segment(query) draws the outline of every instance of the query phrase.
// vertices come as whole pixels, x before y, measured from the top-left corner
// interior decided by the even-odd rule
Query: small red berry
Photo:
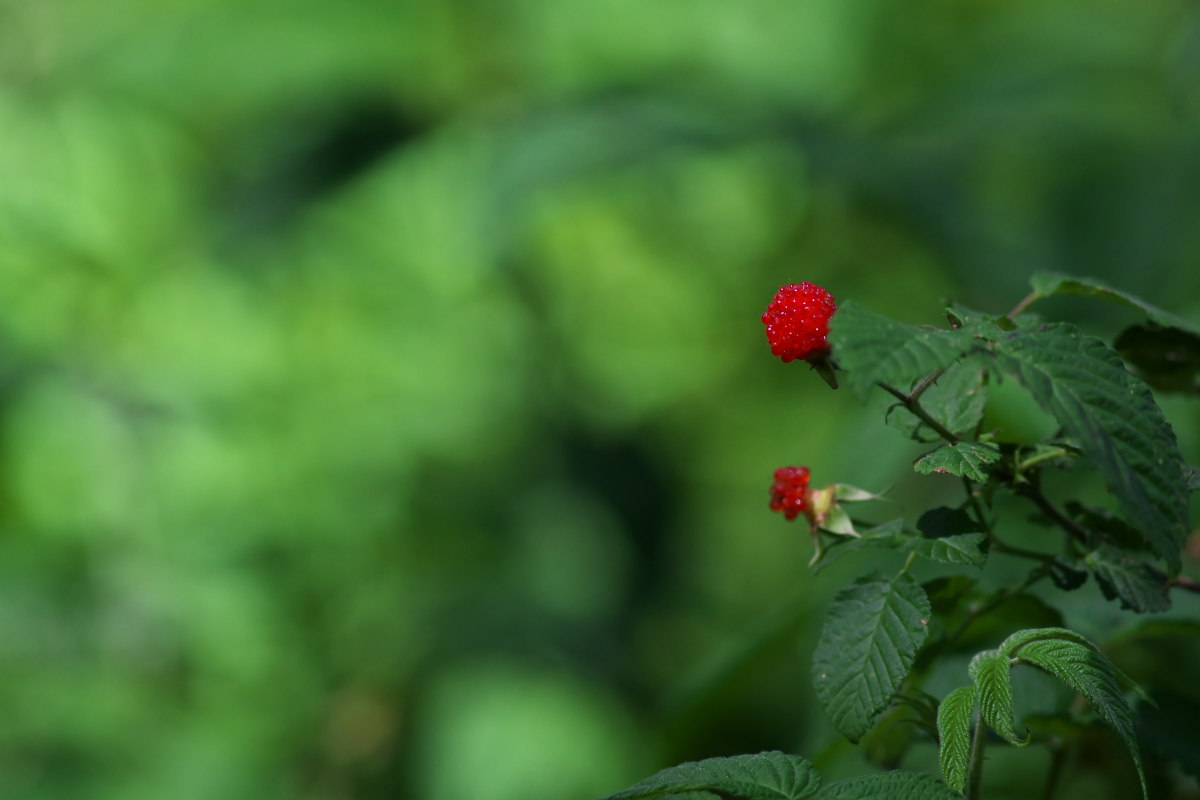
[[[775,480],[771,488],[770,509],[782,512],[788,520],[793,520],[801,514],[810,511],[810,494],[809,490],[810,470],[806,467],[786,467],[775,470]]]
[[[781,358],[785,363],[798,359],[813,361],[824,360],[830,353],[830,346],[827,338],[830,319],[837,310],[834,297],[823,288],[809,282],[782,286],[762,318],[767,330],[767,336],[773,354]]]

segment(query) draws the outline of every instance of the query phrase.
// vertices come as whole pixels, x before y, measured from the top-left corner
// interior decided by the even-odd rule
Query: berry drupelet
[[[830,346],[828,340],[829,320],[837,310],[834,297],[823,288],[809,282],[782,286],[762,318],[767,330],[767,336],[773,354],[779,357],[786,363],[797,359],[817,362],[825,360],[830,354]]]
[[[806,467],[785,467],[774,470],[775,480],[771,488],[770,508],[774,511],[782,512],[788,520],[794,520],[800,515],[810,511],[810,470]]]

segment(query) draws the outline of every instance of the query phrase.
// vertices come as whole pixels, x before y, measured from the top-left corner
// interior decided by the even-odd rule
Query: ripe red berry
[[[819,361],[829,356],[830,348],[827,337],[830,319],[838,308],[833,297],[823,288],[809,282],[782,286],[762,318],[767,330],[767,336],[773,353],[786,363],[797,359]]]
[[[786,467],[775,470],[775,480],[771,488],[770,509],[782,512],[788,520],[793,520],[801,514],[810,511],[809,493],[810,471],[807,467]]]

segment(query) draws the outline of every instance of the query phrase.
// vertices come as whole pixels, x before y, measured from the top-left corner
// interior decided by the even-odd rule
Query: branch
[[[927,377],[908,395],[890,384],[879,382],[877,385],[898,399],[903,406],[944,439],[951,444],[958,444],[961,440],[926,412],[919,402],[919,397],[941,374],[940,370]]]

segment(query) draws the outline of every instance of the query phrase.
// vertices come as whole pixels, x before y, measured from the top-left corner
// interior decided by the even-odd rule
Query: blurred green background
[[[997,0],[687,0],[343,0],[0,0],[0,798],[552,800],[604,796],[676,760],[777,748],[818,756],[835,737],[812,700],[807,663],[826,600],[863,562],[809,576],[807,535],[765,508],[773,468],[806,463],[816,480],[892,490],[910,516],[956,494],[956,483],[907,477],[917,448],[800,366],[771,358],[758,317],[780,284],[809,280],[908,322],[938,322],[943,297],[999,313],[1018,302],[1034,269],[1098,276],[1194,321],[1200,318],[1200,8],[1195,2]],[[1045,307],[1111,338],[1131,313],[1064,300]],[[1196,401],[1166,399],[1189,461],[1200,462]],[[1086,589],[1104,625],[1136,625]],[[868,770],[852,751],[845,772]]]

